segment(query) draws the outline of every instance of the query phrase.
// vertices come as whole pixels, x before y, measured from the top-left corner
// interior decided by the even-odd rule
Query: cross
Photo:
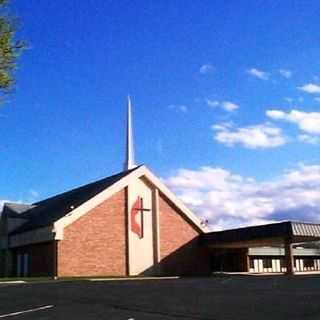
[[[133,205],[133,206],[131,210],[131,228],[132,232],[136,233],[140,239],[143,238],[144,234],[144,215],[143,213],[147,211],[151,211],[151,209],[144,208],[143,203],[143,198],[139,196]],[[140,212],[140,224],[136,222],[136,217]]]

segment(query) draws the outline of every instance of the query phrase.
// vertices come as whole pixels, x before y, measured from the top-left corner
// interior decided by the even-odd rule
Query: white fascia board
[[[70,212],[65,216],[56,221],[54,224],[53,232],[55,233],[55,240],[63,240],[63,232],[64,228],[71,224],[78,219],[103,202],[109,198],[116,193],[123,189],[132,181],[142,175],[140,171],[143,171],[143,166],[132,172],[101,192]]]
[[[200,219],[189,209],[186,206],[173,192],[168,189],[162,181],[151,172],[148,168],[144,166],[143,168],[144,174],[143,174],[152,184],[158,188],[160,192],[174,204],[188,219],[190,221],[201,231],[205,233],[209,231],[207,227],[202,225]]]
[[[106,189],[84,203],[70,212],[65,216],[56,221],[54,224],[53,232],[55,233],[55,240],[63,240],[63,229],[75,221],[106,200],[116,193],[128,186],[132,182],[133,184],[136,179],[144,177],[148,180],[162,193],[186,216],[188,220],[196,226],[200,231],[204,233],[208,231],[207,227],[202,226],[200,219],[184,205],[182,201],[177,198],[146,166],[141,166]]]

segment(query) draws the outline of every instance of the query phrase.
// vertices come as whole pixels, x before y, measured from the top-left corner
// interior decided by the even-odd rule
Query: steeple
[[[134,145],[133,141],[132,122],[131,107],[131,103],[130,96],[128,96],[127,109],[127,128],[126,147],[126,156],[124,166],[124,170],[129,170],[135,167],[136,167],[134,159]]]

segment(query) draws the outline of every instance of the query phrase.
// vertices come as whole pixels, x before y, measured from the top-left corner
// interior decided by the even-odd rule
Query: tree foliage
[[[16,28],[17,24],[14,18],[9,14],[8,9],[8,0],[0,0],[0,90],[1,94],[7,93],[12,87],[14,83],[14,76],[13,72],[16,66],[17,59],[25,47],[25,42],[20,40],[15,39]]]

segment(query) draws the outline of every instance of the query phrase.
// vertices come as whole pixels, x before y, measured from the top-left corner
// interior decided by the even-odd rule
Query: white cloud
[[[299,128],[301,130],[310,134],[320,134],[320,112],[306,112],[295,110],[291,110],[290,112],[286,112],[279,110],[267,110],[266,113],[267,116],[275,120],[281,120],[296,124]]]
[[[4,199],[1,200],[0,198],[0,218],[1,216],[4,203],[9,202],[8,200],[2,200]]]
[[[298,169],[289,171],[270,181],[258,182],[251,178],[242,177],[222,168],[212,167],[202,167],[196,170],[179,169],[173,176],[166,179],[165,183],[176,192],[179,197],[201,218],[208,219],[211,227],[216,230],[220,229],[259,224],[283,220],[297,220],[320,221],[320,165],[302,166]]]
[[[305,134],[302,134],[298,136],[298,140],[305,143],[315,145],[320,144],[320,137],[316,136],[313,136]]]
[[[251,75],[252,76],[253,76],[262,80],[268,80],[270,78],[270,74],[269,73],[255,68],[250,68],[252,69],[247,70],[247,73]]]
[[[250,149],[267,148],[274,148],[282,145],[286,143],[286,139],[283,135],[281,129],[268,124],[255,125],[244,127],[234,129],[232,125],[223,123],[224,124],[213,125],[212,128],[215,132],[214,140],[215,140],[228,146],[233,146],[236,144],[244,145],[243,146]]]
[[[185,113],[188,111],[188,107],[184,105],[176,105],[172,104],[167,107],[170,109],[171,109]]]
[[[320,85],[315,84],[311,83],[309,83],[300,87],[296,87],[300,90],[311,94],[315,94],[320,93]]]
[[[214,108],[220,106],[220,102],[216,100],[213,100],[207,99],[207,105],[210,107]]]
[[[210,107],[215,108],[217,107],[222,109],[228,112],[232,112],[238,109],[239,107],[239,105],[230,101],[220,101],[207,99],[207,105]]]
[[[285,115],[285,112],[284,112],[280,110],[273,109],[271,110],[267,110],[266,113],[267,116],[275,120],[277,120],[284,119]]]
[[[202,74],[206,74],[211,73],[214,69],[213,65],[208,63],[209,64],[204,64],[200,67],[199,72]]]
[[[285,69],[280,69],[279,72],[282,77],[283,75],[283,77],[288,79],[292,77],[292,71]]]
[[[232,102],[228,101],[224,101],[223,103],[222,101],[222,108],[227,111],[231,112],[239,108],[239,105],[236,104]]]

